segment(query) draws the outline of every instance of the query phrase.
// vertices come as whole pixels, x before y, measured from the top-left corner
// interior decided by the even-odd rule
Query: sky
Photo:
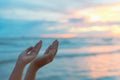
[[[82,37],[120,37],[120,0],[0,0],[0,37],[48,37],[63,38]]]

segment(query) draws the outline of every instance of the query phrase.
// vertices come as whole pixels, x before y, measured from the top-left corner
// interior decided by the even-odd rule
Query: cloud
[[[32,21],[36,20],[40,20],[55,21],[60,21],[61,19],[61,17],[62,19],[64,15],[60,13],[48,11],[43,11],[35,10],[21,9],[4,9],[6,10],[1,9],[0,16],[1,17],[9,19],[24,20],[34,20]]]
[[[90,1],[86,0],[82,1],[83,0],[63,0],[59,1],[53,0],[50,1],[46,0],[40,0],[42,1],[36,0],[20,0],[14,1],[16,0],[11,0],[7,2],[5,1],[0,1],[1,2],[0,4],[4,3],[3,4],[5,5],[0,5],[0,18],[2,18],[2,21],[0,21],[0,26],[2,26],[1,30],[0,31],[1,35],[5,33],[7,33],[6,31],[10,32],[7,28],[8,28],[9,24],[13,30],[20,29],[21,31],[15,35],[15,31],[11,31],[12,34],[7,34],[5,35],[13,35],[20,36],[21,33],[22,37],[24,34],[27,36],[31,35],[32,36],[38,36],[42,35],[46,34],[51,37],[54,36],[65,37],[87,36],[94,36],[99,35],[104,32],[104,36],[119,36],[120,34],[120,20],[119,16],[120,12],[120,2],[117,0],[112,0],[98,1],[94,0]],[[20,32],[23,31],[22,30],[23,29],[27,32],[25,33]],[[16,25],[19,28],[15,28]],[[2,28],[5,27],[6,27],[6,29]],[[28,31],[27,28],[30,28]],[[57,34],[58,35],[53,35],[53,34]],[[9,20],[9,21],[6,20],[10,19]],[[4,22],[3,20],[4,18]],[[11,21],[12,19],[12,23]]]
[[[47,26],[57,25],[56,24],[58,23],[51,21],[42,21],[44,20],[40,21],[33,21],[19,20],[4,19],[0,19],[0,37],[18,37],[16,36],[20,37],[25,36],[31,37],[29,36],[34,37],[32,36],[38,37],[39,35],[40,34],[49,33],[48,29],[47,31]]]
[[[91,22],[95,22],[99,21],[103,22],[112,21],[120,21],[119,15],[120,13],[120,3],[115,3],[117,4],[112,4],[100,6],[93,7],[81,9],[78,9],[69,14],[69,17],[67,17],[68,19],[71,18],[84,18],[87,20],[85,21]]]
[[[84,17],[83,19],[81,18],[72,18],[68,20],[70,21],[68,22],[73,23],[80,23],[84,22]]]

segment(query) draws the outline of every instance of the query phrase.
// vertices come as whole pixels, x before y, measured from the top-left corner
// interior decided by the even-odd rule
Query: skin
[[[36,58],[37,54],[38,54],[40,49],[42,45],[42,41],[38,42],[35,46],[36,47],[30,47],[24,51],[20,54],[18,59],[16,63],[16,65],[11,75],[9,80],[22,80],[22,76],[24,69],[27,64],[31,62],[30,66],[29,66],[24,80],[35,80],[36,74],[39,69],[49,63],[52,62],[57,52],[58,48],[58,46],[59,42],[56,40],[52,43],[53,44],[49,46],[45,52],[43,56]]]
[[[34,60],[33,60],[28,69],[24,80],[35,80],[36,74],[39,69],[49,63],[52,62],[57,52],[58,48],[58,46],[59,42],[56,40],[52,43],[53,44],[49,46],[45,52],[43,56],[39,57]]]
[[[42,45],[42,41],[39,41],[34,47],[30,47],[21,53],[19,56],[14,69],[9,79],[10,80],[22,80],[22,76],[25,66],[29,63],[34,59],[35,59],[35,58],[37,55]]]

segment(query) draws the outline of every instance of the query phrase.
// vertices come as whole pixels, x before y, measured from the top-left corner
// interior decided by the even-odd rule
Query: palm
[[[28,63],[32,61],[37,55],[41,47],[42,43],[42,41],[38,42],[35,46],[36,47],[31,47],[27,49],[23,52],[20,54],[19,59],[23,61],[23,63],[27,64]]]
[[[21,55],[23,62],[28,63],[32,61],[36,56],[36,54],[24,54],[24,53]]]
[[[33,61],[34,64],[38,69],[43,66],[51,62],[54,58],[57,52],[58,46],[58,41],[55,41],[52,45],[48,47],[48,48],[44,54],[43,56],[39,57]]]

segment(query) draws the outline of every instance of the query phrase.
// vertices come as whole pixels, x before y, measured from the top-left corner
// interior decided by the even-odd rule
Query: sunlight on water
[[[60,43],[59,49],[55,59],[52,63],[44,67],[40,70],[38,71],[37,76],[37,80],[79,80],[120,80],[120,39],[106,38],[102,39],[102,38],[79,38],[74,38],[70,39],[59,39]],[[22,51],[29,46],[33,45],[38,41],[41,39],[31,39],[33,38],[29,39],[8,39],[0,40],[0,71],[2,74],[0,73],[0,77],[3,77],[2,80],[8,80],[8,78],[11,72],[14,67],[16,61],[21,51]],[[43,46],[40,52],[40,54],[39,56],[43,54],[46,48],[49,44],[53,42],[54,39],[42,39],[44,41]],[[46,73],[47,71],[47,75]]]
[[[89,60],[87,62],[89,63],[87,63],[89,67],[90,71],[90,73],[88,75],[94,78],[97,78],[109,76],[120,76],[120,53],[116,53],[114,54],[108,54],[102,55],[91,57],[90,57],[86,60]]]
[[[101,53],[99,54],[106,53],[110,53],[115,52],[120,50],[120,45],[112,45],[108,46],[104,45],[106,46],[90,46],[79,48],[63,49],[59,50],[62,54],[62,52],[65,53],[91,53],[89,54],[94,53]]]

